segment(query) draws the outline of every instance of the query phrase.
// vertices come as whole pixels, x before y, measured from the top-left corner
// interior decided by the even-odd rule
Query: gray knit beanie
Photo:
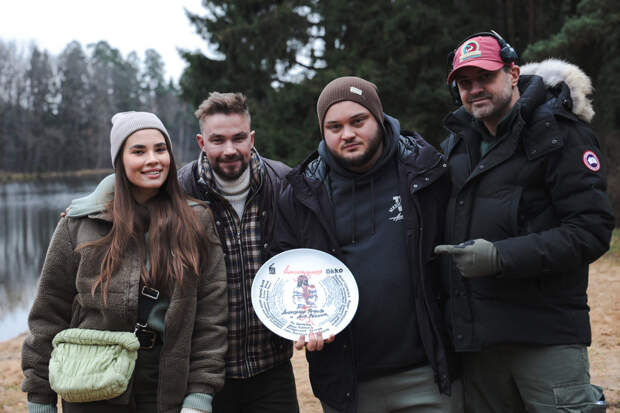
[[[124,142],[130,135],[139,130],[146,129],[157,129],[166,137],[169,144],[171,145],[171,139],[166,129],[161,121],[155,114],[148,112],[143,112],[130,111],[117,113],[111,118],[112,126],[110,134],[111,156],[113,166],[114,162]]]
[[[378,87],[373,83],[358,77],[348,76],[338,78],[333,80],[325,86],[320,95],[317,102],[317,114],[322,137],[323,135],[323,124],[326,112],[334,104],[343,101],[353,101],[367,108],[377,121],[385,134],[384,120],[382,104],[378,94]]]

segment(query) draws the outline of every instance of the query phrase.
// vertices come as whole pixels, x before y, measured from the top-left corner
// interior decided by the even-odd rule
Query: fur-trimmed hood
[[[590,123],[595,113],[593,109],[591,97],[593,90],[592,84],[590,78],[577,66],[562,60],[550,58],[541,62],[529,63],[520,67],[521,71],[521,75],[537,75],[543,78],[545,84],[552,87],[561,82],[565,82],[570,90],[572,105],[572,110],[575,115],[586,122]]]

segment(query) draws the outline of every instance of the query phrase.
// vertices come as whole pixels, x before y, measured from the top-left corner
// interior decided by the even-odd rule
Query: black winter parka
[[[411,271],[414,275],[413,284],[416,303],[416,314],[423,346],[435,374],[436,381],[441,392],[449,394],[452,369],[451,355],[446,349],[449,339],[443,325],[439,300],[439,275],[438,260],[434,257],[433,248],[441,239],[446,204],[448,195],[447,166],[442,155],[417,134],[410,136],[400,136],[398,147],[399,190],[403,206]],[[286,176],[289,183],[282,194],[279,204],[279,212],[273,244],[275,253],[294,248],[314,248],[331,254],[342,260],[342,254],[336,237],[333,211],[325,184],[327,166],[316,152]],[[326,345],[322,351],[307,352],[310,379],[315,396],[332,407],[347,413],[356,412],[357,386],[353,352],[354,346],[364,344],[351,342],[353,336],[349,326],[335,337],[335,341]],[[377,268],[381,267],[381,256],[376,256]]]
[[[448,257],[442,257],[442,281],[447,300],[445,315],[451,327],[453,343],[458,351],[477,351],[492,344],[517,343],[548,345],[559,344],[590,344],[591,336],[586,291],[588,283],[588,265],[602,255],[608,248],[614,220],[610,202],[606,194],[606,171],[601,165],[602,158],[598,140],[590,126],[572,114],[570,90],[563,82],[549,89],[538,76],[521,76],[518,86],[522,95],[516,104],[518,110],[510,131],[477,163],[474,154],[480,144],[480,138],[472,124],[472,118],[462,107],[446,117],[445,125],[452,134],[441,144],[447,157],[452,188],[447,213],[445,242],[455,244],[472,239],[483,238],[493,242],[501,258],[502,270],[501,275],[474,279],[464,279]]]

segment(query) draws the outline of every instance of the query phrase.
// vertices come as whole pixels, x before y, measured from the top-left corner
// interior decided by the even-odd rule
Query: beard
[[[242,156],[236,155],[231,157],[225,158],[218,158],[212,166],[213,171],[221,178],[227,181],[233,181],[237,179],[244,173],[248,166],[250,162],[245,162]],[[241,166],[237,169],[225,169],[220,165],[221,160],[232,161],[241,161]]]
[[[364,152],[354,157],[347,157],[349,158],[342,157],[336,153],[332,152],[328,147],[328,149],[337,162],[347,169],[358,168],[363,166],[367,164],[375,155],[381,146],[383,138],[383,133],[379,128],[374,136],[368,141],[368,146]]]
[[[499,120],[509,111],[512,98],[512,86],[510,78],[507,77],[506,82],[506,86],[501,93],[494,95],[484,92],[472,96],[468,98],[468,103],[472,103],[473,100],[482,97],[490,99],[490,103],[482,107],[477,107],[471,106],[471,115],[475,118],[479,120],[495,119]]]

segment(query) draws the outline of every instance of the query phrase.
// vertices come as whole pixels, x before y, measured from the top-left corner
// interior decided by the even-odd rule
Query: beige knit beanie
[[[367,108],[377,121],[384,132],[385,133],[382,103],[378,95],[378,91],[377,86],[373,83],[358,77],[348,76],[335,79],[328,83],[323,90],[320,95],[317,102],[317,114],[322,137],[323,135],[323,124],[326,112],[334,104],[343,101],[353,101]]]
[[[112,126],[110,134],[111,156],[113,166],[114,161],[124,142],[130,135],[139,130],[146,129],[156,129],[162,132],[171,146],[171,140],[169,135],[161,120],[155,114],[148,112],[142,112],[130,111],[117,113],[111,118]]]

